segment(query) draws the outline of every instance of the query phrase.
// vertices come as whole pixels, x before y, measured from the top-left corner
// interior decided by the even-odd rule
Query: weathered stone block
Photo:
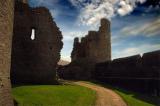
[[[11,89],[10,78],[10,74],[11,52],[12,33],[13,29],[13,11],[14,11],[13,7],[14,5],[14,1],[12,0],[0,0],[0,106],[13,106],[13,103],[11,95]]]

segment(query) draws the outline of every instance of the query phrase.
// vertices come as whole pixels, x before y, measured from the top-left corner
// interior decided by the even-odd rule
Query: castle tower
[[[104,62],[106,61],[110,61],[111,59],[111,36],[110,25],[110,21],[104,18],[102,19],[101,20],[101,24],[98,31],[90,31],[89,30],[88,35],[86,35],[83,39],[82,37],[81,42],[78,42],[78,38],[75,38],[74,41],[74,45],[73,50],[71,56],[72,60],[75,60],[79,58],[83,58],[82,57],[92,61],[96,63]]]
[[[106,61],[110,61],[111,59],[111,36],[110,25],[110,21],[108,19],[104,18],[102,19],[101,20],[101,25],[99,29],[99,35],[100,39],[101,43],[100,41],[100,46],[99,46],[101,50],[104,50],[100,57]]]
[[[110,31],[111,33],[110,28],[110,21],[108,19],[104,18],[102,19],[101,20],[101,25],[99,29],[100,32],[103,33],[103,36],[108,37],[110,37]]]
[[[77,37],[74,39],[73,50],[71,54],[71,57],[72,61],[76,60],[77,56],[77,50],[79,42],[79,38]]]
[[[10,72],[11,54],[11,47],[12,37],[13,31],[12,33],[13,26],[13,22],[14,0],[0,0],[0,106],[13,106],[13,103],[11,95],[11,91],[10,76]]]

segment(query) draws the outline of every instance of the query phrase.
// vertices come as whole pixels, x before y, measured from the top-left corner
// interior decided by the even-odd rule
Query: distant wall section
[[[118,86],[129,90],[136,91],[141,93],[145,93],[150,95],[159,96],[160,94],[160,51],[153,51],[155,52],[145,53],[142,57],[139,55],[137,55],[129,57],[124,58],[116,59],[115,60],[97,64],[93,76],[94,79],[116,86]]]

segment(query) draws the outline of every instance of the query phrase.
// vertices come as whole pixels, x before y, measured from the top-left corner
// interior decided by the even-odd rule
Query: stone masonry
[[[56,70],[57,62],[59,61],[60,57],[60,51],[62,48],[63,44],[61,40],[62,40],[62,36],[61,32],[54,21],[49,11],[49,10],[44,7],[31,8],[26,2],[26,0],[21,1],[17,0],[16,3],[15,7],[14,28],[14,32],[12,45],[12,63],[11,68],[12,82],[14,83],[45,84],[55,84],[56,82]],[[35,30],[35,39],[31,39],[31,36],[32,30]]]
[[[13,103],[11,95],[11,91],[10,76],[10,71],[11,49],[12,36],[13,22],[13,12],[14,0],[0,0],[0,106],[13,106]]]
[[[110,29],[110,22],[106,19],[101,19],[101,25],[99,29],[99,31],[89,31],[87,36],[83,37],[81,40],[81,42],[80,43],[78,38],[75,38],[74,41],[73,50],[71,56],[72,61],[74,61],[78,60],[82,58],[86,58],[88,60],[94,61],[96,63],[107,61],[111,60],[111,45],[110,36],[111,38]]]
[[[94,79],[113,85],[117,87],[125,88],[125,89],[134,91],[147,94],[154,96],[160,96],[160,50],[151,52],[147,53],[144,53],[142,57],[139,55],[138,55],[127,57],[116,59],[115,59],[112,61],[108,61],[101,63],[96,64],[96,65],[93,77]],[[158,101],[159,103],[160,105],[160,101]]]
[[[87,80],[92,78],[92,73],[94,70],[95,64],[101,62],[110,61],[111,59],[111,45],[110,36],[111,38],[110,29],[110,22],[106,19],[101,19],[101,26],[100,26],[98,31],[89,31],[87,36],[86,36],[81,39],[81,43],[79,40],[79,38],[75,38],[74,41],[73,50],[71,54],[71,57],[72,61],[68,66],[62,67],[59,68],[59,74],[61,74],[64,78],[68,79]]]

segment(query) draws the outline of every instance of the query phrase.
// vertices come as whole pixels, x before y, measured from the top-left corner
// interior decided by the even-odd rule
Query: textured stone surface
[[[110,36],[111,38],[110,31],[110,22],[106,19],[102,19],[101,21],[101,25],[99,29],[99,31],[89,31],[87,36],[83,37],[81,40],[81,42],[80,43],[78,38],[75,38],[74,41],[73,50],[71,55],[72,61],[74,61],[78,60],[82,58],[86,58],[88,60],[94,61],[96,63],[103,62],[111,60],[111,45]]]
[[[94,79],[117,86],[122,87],[126,89],[135,91],[152,95],[156,96],[160,95],[160,51],[153,51],[155,52],[145,53],[142,57],[139,55],[133,56],[124,58],[116,59],[112,61],[103,63],[100,63],[96,65],[96,68],[94,72]]]
[[[13,102],[12,100],[11,93],[10,76],[10,64],[11,48],[12,37],[13,21],[13,4],[14,6],[13,0],[0,0],[0,106],[13,106]]]
[[[110,36],[111,38],[110,29],[110,22],[106,19],[102,19],[101,22],[101,26],[100,26],[98,31],[89,31],[87,36],[83,37],[80,43],[79,38],[76,38],[74,39],[73,50],[71,54],[71,56],[72,62],[66,67],[60,67],[59,69],[59,73],[60,77],[68,79],[72,79],[87,80],[92,78],[92,74],[96,63],[103,62],[111,60],[111,45]]]
[[[22,83],[43,84],[53,84],[55,83],[56,69],[57,62],[59,61],[60,57],[60,51],[62,48],[63,44],[61,40],[62,40],[62,35],[58,28],[56,24],[53,20],[51,15],[48,9],[44,8],[45,7],[31,8],[28,5],[28,4],[20,2],[16,2],[15,10],[14,29],[13,41],[12,58],[12,65],[11,69],[12,81],[14,83]],[[32,29],[35,29],[35,38],[33,41],[31,38]]]

